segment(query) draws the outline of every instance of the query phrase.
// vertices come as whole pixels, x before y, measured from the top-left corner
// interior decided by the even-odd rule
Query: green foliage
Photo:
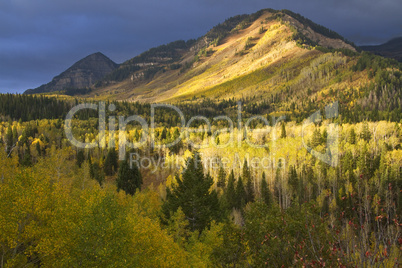
[[[143,182],[142,177],[142,176],[139,169],[135,163],[130,166],[130,164],[126,161],[121,161],[121,166],[120,166],[116,182],[118,190],[122,190],[126,192],[128,194],[133,195],[135,194],[137,190],[141,190],[141,186]]]
[[[78,167],[81,168],[82,165],[85,160],[85,158],[84,151],[80,150],[77,152],[77,156],[76,161]]]
[[[226,199],[226,203],[229,210],[231,210],[236,207],[236,198],[235,181],[235,177],[233,171],[232,169],[228,179],[228,183],[226,188],[225,191],[224,198]]]
[[[232,17],[219,24],[211,29],[205,36],[209,39],[214,41],[213,42],[216,46],[221,44],[222,39],[223,39],[242,21],[249,15],[237,15],[239,16]]]
[[[304,48],[306,46],[307,48],[311,48],[312,47],[317,46],[317,43],[311,40],[311,39],[304,35],[300,32],[294,29],[293,32],[294,30],[293,36],[292,34],[292,39],[296,41],[297,46]]]
[[[344,39],[342,36],[335,32],[321,25],[319,25],[306,18],[299,14],[293,12],[289,10],[282,10],[279,12],[281,12],[290,16],[294,18],[304,25],[311,28],[312,30],[325,36],[334,39],[339,39],[344,41],[354,46],[354,44],[349,41]]]
[[[218,218],[217,209],[218,201],[216,191],[209,192],[214,180],[208,174],[204,176],[201,160],[199,154],[196,152],[188,161],[187,165],[181,176],[182,177],[176,176],[177,185],[174,185],[171,190],[168,190],[166,200],[164,204],[164,211],[166,219],[168,219],[181,207],[189,223],[189,227],[191,231],[197,230],[200,232],[210,225],[211,221]]]
[[[363,128],[361,132],[360,137],[367,142],[371,139],[371,133],[369,129],[368,124],[366,121],[363,125]]]
[[[273,198],[266,179],[265,172],[262,173],[261,188],[261,198],[262,202],[263,202],[269,207],[273,205]]]
[[[147,50],[149,51],[144,52],[123,64],[135,64],[140,63],[153,62],[157,58],[167,58],[173,61],[180,57],[179,51],[181,50],[190,48],[195,42],[195,40],[191,39],[187,41],[181,40],[176,41]]]
[[[356,134],[354,128],[351,128],[350,132],[349,133],[348,142],[351,144],[355,144],[356,142]]]
[[[371,77],[374,77],[378,71],[384,70],[387,68],[397,68],[401,70],[402,68],[402,64],[392,59],[386,58],[367,52],[362,52],[357,62],[352,68],[354,72],[366,70],[371,70]]]
[[[7,154],[9,154],[12,148],[12,147],[14,144],[13,134],[11,126],[9,125],[7,129],[6,135],[5,138],[5,142],[6,146]]]
[[[244,161],[242,173],[242,177],[245,181],[246,183],[246,188],[245,186],[246,193],[245,204],[249,203],[250,202],[254,202],[255,196],[254,190],[253,181],[249,167],[247,160],[245,159]]]
[[[246,192],[244,186],[243,181],[241,177],[239,177],[236,184],[235,197],[235,208],[240,209],[246,204],[247,193]]]
[[[99,184],[100,185],[102,185],[105,179],[105,174],[103,170],[100,166],[98,162],[92,163],[91,158],[89,158],[89,168],[90,176],[91,178],[96,180]]]
[[[374,265],[399,266],[399,225],[402,200],[399,194],[402,188],[400,141],[401,123],[377,122],[366,122],[355,125],[340,124],[339,163],[334,168],[313,158],[303,149],[294,150],[293,145],[301,146],[299,138],[294,136],[302,127],[291,123],[287,124],[287,140],[275,140],[277,157],[286,156],[286,161],[281,161],[271,169],[260,170],[246,161],[230,172],[226,188],[218,189],[219,195],[212,189],[213,179],[205,174],[200,157],[193,156],[180,178],[171,181],[167,188],[166,201],[163,201],[165,185],[153,186],[132,196],[117,191],[112,176],[99,184],[94,180],[103,170],[103,151],[99,148],[85,150],[89,160],[77,165],[80,153],[57,141],[62,130],[56,127],[58,121],[41,120],[36,123],[13,122],[0,124],[2,138],[10,137],[14,140],[13,129],[21,137],[9,158],[0,146],[0,253],[6,266],[31,266],[39,264],[44,267],[109,266],[173,267],[202,266],[224,267],[228,266],[263,267],[267,265],[282,267],[305,266],[327,266],[366,267]],[[141,186],[122,188],[120,178],[133,175],[126,162],[120,164],[117,181],[118,189],[134,194]],[[325,145],[325,123],[305,132],[309,139],[321,141],[317,148]],[[248,150],[244,142],[241,148],[235,148],[242,156],[247,152],[264,156],[267,151]],[[229,155],[230,149],[206,150],[214,156]],[[178,137],[177,129],[166,129],[166,139]],[[148,185],[153,181],[153,175],[145,171],[144,181]],[[254,192],[256,201],[247,200],[250,187]],[[154,157],[159,151],[148,152],[144,150],[140,154]],[[274,181],[275,200],[267,181]],[[236,186],[234,172],[241,175]],[[56,132],[48,136],[49,125]],[[90,121],[75,125],[87,127]],[[159,218],[164,218],[162,231]],[[157,129],[162,137],[162,127]],[[359,133],[351,139],[355,130]],[[214,223],[214,219],[225,223]]]
[[[226,173],[223,167],[221,165],[218,172],[218,176],[217,187],[219,187],[223,189],[226,187]]]
[[[69,110],[73,107],[73,103],[66,102],[52,97],[48,97],[32,95],[8,94],[0,94],[0,118],[4,116],[14,120],[18,120],[27,121],[39,119],[51,119],[64,118]]]
[[[112,148],[108,150],[104,164],[104,172],[107,176],[111,176],[112,175],[117,171],[118,167],[118,156],[115,148]]]

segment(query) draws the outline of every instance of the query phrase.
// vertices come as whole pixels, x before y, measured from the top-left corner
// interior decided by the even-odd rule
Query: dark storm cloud
[[[78,60],[94,52],[101,51],[115,61],[120,63],[154,46],[180,39],[196,38],[204,34],[215,25],[227,18],[238,14],[251,13],[263,8],[288,9],[296,12],[338,32],[358,44],[366,44],[381,43],[393,37],[402,35],[402,22],[400,14],[402,4],[401,0],[385,0],[381,1],[367,0],[305,0],[273,1],[251,0],[246,1],[236,0],[172,0],[168,1],[154,0],[141,1],[123,0],[110,1],[102,0],[74,0],[66,1],[44,0],[1,0],[0,5],[0,92],[20,92],[28,88],[34,88],[46,82]]]

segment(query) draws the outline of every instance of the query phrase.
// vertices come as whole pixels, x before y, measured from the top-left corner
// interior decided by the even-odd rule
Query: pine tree
[[[79,150],[77,154],[76,163],[79,168],[81,168],[82,164],[83,163],[85,159],[84,152],[81,150]]]
[[[266,180],[265,172],[262,173],[261,190],[261,198],[264,203],[269,207],[272,205],[272,198],[270,190],[268,186],[268,184]]]
[[[105,179],[105,174],[102,168],[101,167],[100,163],[95,162],[95,163],[90,162],[90,177],[94,179],[102,186],[103,183]]]
[[[292,192],[292,197],[293,201],[296,201],[297,197],[297,195],[299,192],[299,184],[295,167],[291,166],[289,167],[288,176],[288,183]]]
[[[119,169],[117,180],[117,186],[118,190],[123,190],[128,194],[133,195],[136,193],[137,189],[141,190],[142,180],[142,176],[136,164],[132,164],[131,168],[127,160],[121,162],[121,165]]]
[[[235,208],[239,209],[243,207],[245,205],[246,201],[246,191],[245,191],[243,182],[241,177],[239,177],[237,182],[236,189]]]
[[[118,167],[118,157],[115,148],[110,148],[112,149],[109,149],[107,154],[106,159],[104,163],[104,171],[107,176],[109,176],[113,175],[116,171]]]
[[[25,146],[27,147],[25,148],[23,158],[21,160],[21,165],[26,166],[31,166],[32,164],[32,160],[30,151],[30,147],[29,146]]]
[[[166,140],[167,136],[167,129],[164,127],[161,133],[161,135],[160,139],[162,140]]]
[[[16,126],[14,125],[12,129],[13,135],[13,144],[17,142],[18,140],[18,134]]]
[[[88,158],[89,168],[89,174],[92,179],[96,178],[95,177],[94,169],[90,155]]]
[[[362,131],[360,135],[362,139],[368,142],[371,138],[371,133],[369,129],[368,123],[366,121],[363,125]]]
[[[166,219],[168,219],[181,207],[189,222],[189,228],[193,231],[198,230],[200,232],[210,225],[211,220],[218,218],[219,211],[218,204],[219,204],[216,192],[215,190],[210,191],[210,189],[213,184],[213,178],[208,174],[204,176],[201,160],[198,152],[195,152],[192,158],[189,159],[186,169],[183,172],[181,178],[177,175],[176,178],[177,184],[167,191],[167,197],[162,209],[165,215]]]
[[[226,173],[223,167],[221,166],[220,166],[218,174],[217,186],[221,188],[225,188],[226,184]]]
[[[368,151],[366,143],[361,150],[358,158],[357,165],[359,169],[360,173],[361,176],[365,176],[368,175],[369,163],[369,156]]]
[[[233,171],[233,169],[229,175],[228,182],[225,194],[227,204],[230,210],[236,206],[236,196],[235,183],[235,179]]]
[[[254,190],[252,181],[251,174],[248,164],[247,160],[245,158],[244,162],[243,167],[242,177],[246,183],[246,194],[245,203],[253,202],[254,200]]]
[[[349,137],[348,142],[351,144],[355,144],[356,142],[356,134],[354,128],[352,127],[349,133]]]
[[[322,136],[320,130],[317,128],[316,128],[313,133],[311,144],[312,148],[314,148],[321,144],[322,140]]]
[[[6,134],[5,140],[7,148],[7,154],[9,154],[11,150],[14,143],[13,139],[13,135],[12,131],[11,126],[8,126],[8,128]]]

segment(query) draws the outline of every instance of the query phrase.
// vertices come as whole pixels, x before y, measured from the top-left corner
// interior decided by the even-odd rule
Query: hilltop
[[[79,93],[84,93],[89,87],[102,78],[116,69],[118,65],[103,54],[99,52],[97,52],[86,57],[73,64],[73,65],[59,75],[53,78],[52,81],[37,88],[27,90],[25,93],[31,94],[36,93],[41,93],[61,91],[69,91],[70,94]]]
[[[393,58],[401,62],[402,62],[402,37],[398,37],[391,40],[385,43],[380,45],[368,46],[362,46],[361,49],[367,51],[389,58]]]

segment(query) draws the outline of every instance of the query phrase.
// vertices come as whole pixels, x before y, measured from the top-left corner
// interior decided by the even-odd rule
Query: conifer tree
[[[262,200],[268,207],[272,205],[272,198],[270,190],[268,186],[268,184],[266,180],[265,172],[262,173],[261,190],[261,198]]]
[[[247,160],[245,158],[244,162],[243,167],[242,177],[246,183],[246,194],[245,203],[253,202],[254,200],[254,190],[252,181],[251,174],[248,164]]]
[[[137,189],[141,189],[141,186],[143,182],[142,180],[142,176],[136,164],[132,164],[131,168],[127,160],[121,161],[121,165],[119,169],[117,180],[117,186],[118,190],[123,190],[128,194],[133,195],[136,193]]]
[[[299,184],[297,176],[297,173],[295,167],[291,166],[289,167],[288,176],[288,183],[291,189],[292,193],[292,197],[293,201],[295,201],[299,192]]]
[[[24,151],[24,154],[21,160],[21,164],[24,166],[31,166],[32,164],[31,154],[30,150],[30,146],[28,145],[26,145],[26,147]]]
[[[160,139],[163,140],[165,140],[167,137],[167,129],[164,127],[161,133]]]
[[[362,139],[368,142],[371,138],[371,133],[369,129],[368,123],[366,121],[363,125],[362,131],[360,135]]]
[[[18,134],[16,126],[14,125],[12,129],[13,135],[13,144],[10,145],[12,145],[18,141]]]
[[[245,206],[246,200],[246,192],[244,188],[243,179],[242,181],[241,175],[238,179],[236,187],[236,191],[235,208],[239,209],[243,207],[244,204]]]
[[[317,128],[316,128],[313,133],[311,144],[312,147],[314,148],[321,144],[322,138],[320,130]]]
[[[354,128],[352,127],[349,133],[349,137],[348,142],[351,144],[355,144],[356,142],[356,134]]]
[[[189,228],[193,231],[198,230],[200,232],[210,225],[211,220],[218,218],[218,198],[215,190],[210,191],[210,189],[213,184],[213,178],[208,174],[204,176],[201,160],[198,152],[195,152],[193,156],[188,160],[187,166],[183,172],[181,177],[176,176],[177,185],[175,185],[167,191],[167,197],[162,209],[165,215],[166,219],[169,219],[181,206],[182,210],[189,222]]]
[[[76,163],[79,168],[81,168],[82,164],[83,163],[85,159],[84,152],[81,150],[80,149],[77,153]]]
[[[229,208],[230,209],[234,208],[236,205],[236,196],[235,183],[235,179],[234,174],[232,169],[228,179],[228,182],[225,194],[226,201]]]
[[[9,154],[11,150],[14,143],[13,139],[13,135],[12,131],[11,126],[8,126],[8,128],[6,134],[5,140],[7,148],[7,154]]]
[[[94,179],[95,175],[94,173],[94,169],[90,155],[88,158],[89,168],[89,174],[92,179]]]
[[[221,188],[225,188],[226,184],[226,173],[223,167],[221,166],[220,166],[218,174],[218,177],[217,186]]]
[[[110,150],[109,148],[104,164],[104,171],[106,175],[110,176],[114,174],[115,171],[116,173],[118,166],[118,157],[115,148],[111,148]]]

